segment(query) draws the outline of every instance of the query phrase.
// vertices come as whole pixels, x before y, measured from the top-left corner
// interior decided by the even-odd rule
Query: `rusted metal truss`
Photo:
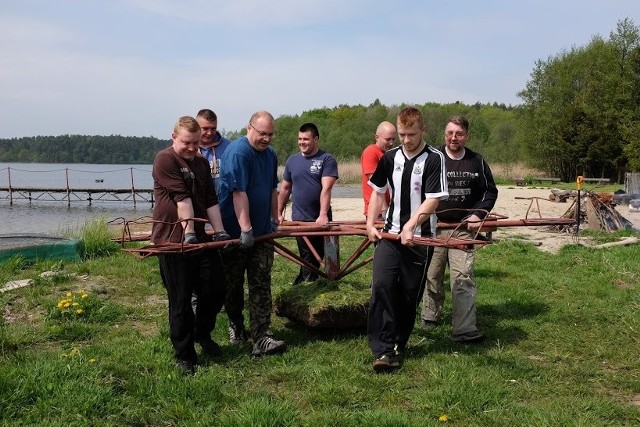
[[[267,241],[274,245],[274,249],[278,254],[291,261],[306,268],[321,277],[332,280],[337,280],[364,266],[372,261],[372,256],[359,260],[362,255],[372,243],[368,238],[365,221],[345,221],[331,222],[324,226],[318,226],[311,222],[284,221],[276,232],[257,237],[255,241]],[[531,198],[531,204],[524,219],[510,219],[506,216],[490,213],[477,225],[475,235],[471,238],[463,238],[455,237],[455,231],[451,237],[413,237],[412,243],[418,245],[435,246],[470,250],[477,245],[484,245],[490,243],[490,239],[483,238],[479,233],[495,231],[499,227],[541,226],[550,225],[571,225],[575,220],[571,218],[545,218],[540,216],[533,218],[528,217],[532,205],[538,202],[537,198]],[[170,243],[122,249],[143,258],[164,254],[192,253],[197,251],[221,249],[239,245],[239,238],[225,241],[197,243],[198,244]],[[302,237],[319,263],[319,267],[312,265],[278,241],[280,239]],[[132,225],[148,224],[154,222],[148,218],[142,218],[132,221],[121,220],[123,227],[122,237],[117,239],[120,243],[149,240],[150,234],[135,234],[131,232]],[[339,236],[360,236],[364,238],[351,256],[341,265],[340,260]],[[323,236],[325,241],[325,260],[321,258],[307,239],[314,236]],[[438,223],[436,228],[457,230],[464,226],[465,230],[469,222],[459,223]],[[379,232],[383,240],[400,240],[400,235],[383,232]],[[381,221],[375,224],[379,230],[384,225]]]

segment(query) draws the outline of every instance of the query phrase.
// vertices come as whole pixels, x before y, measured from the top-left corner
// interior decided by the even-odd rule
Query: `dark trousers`
[[[320,262],[316,259],[308,245],[302,237],[297,237],[296,239],[300,256],[304,260],[316,267],[320,267]],[[296,285],[301,283],[304,281],[314,281],[318,279],[318,274],[317,274],[302,266],[301,265],[298,276],[294,280],[293,284]],[[324,236],[315,236],[311,237],[307,237],[322,260],[324,257]]]
[[[368,326],[367,330],[369,345],[375,357],[380,357],[384,355],[393,355],[395,346],[401,350],[405,348],[414,326],[417,308],[421,298],[428,265],[433,251],[433,247],[421,246],[406,247],[398,241],[382,240],[376,245],[374,253],[371,296],[368,315]]]
[[[221,259],[217,250],[215,251],[205,251],[192,255],[178,254],[158,255],[161,277],[168,296],[169,312],[169,327],[170,337],[174,350],[175,358],[195,362],[197,358],[194,346],[195,341],[211,339],[211,333],[215,327],[216,317],[223,304],[226,290],[226,282]],[[198,301],[195,315],[191,303],[192,292],[197,295]]]

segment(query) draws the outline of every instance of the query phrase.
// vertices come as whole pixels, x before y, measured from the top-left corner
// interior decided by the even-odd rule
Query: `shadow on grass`
[[[412,358],[424,357],[434,353],[476,353],[494,348],[497,343],[501,346],[512,346],[528,337],[527,332],[513,322],[540,316],[548,312],[549,305],[539,302],[506,301],[496,304],[482,304],[477,308],[478,327],[486,333],[486,338],[483,342],[475,344],[456,343],[451,340],[450,310],[444,311],[447,322],[430,331],[423,330],[419,325],[419,315],[407,349],[406,356]],[[311,343],[322,342],[333,342],[340,344],[361,340],[367,341],[366,327],[348,328],[312,328],[300,322],[283,319],[283,322],[275,322],[271,329],[275,337],[286,342],[289,348],[302,348]],[[219,340],[223,350],[222,356],[213,360],[203,359],[204,364],[211,365],[238,361],[247,357],[251,352],[251,341],[241,346],[230,346],[226,340]],[[225,314],[220,314],[218,319],[223,323],[225,332],[227,323]]]
[[[408,356],[413,357],[422,357],[434,352],[439,353],[462,352],[466,353],[482,351],[492,348],[498,343],[502,347],[514,345],[528,337],[527,332],[520,327],[512,324],[511,320],[521,320],[541,316],[549,311],[549,305],[538,302],[519,302],[510,301],[497,304],[483,304],[477,308],[478,327],[485,333],[486,337],[484,341],[473,344],[452,342],[451,337],[451,324],[443,324],[427,332],[419,326],[415,327],[411,343],[417,344],[409,347]],[[446,312],[444,318],[450,321],[452,313]]]

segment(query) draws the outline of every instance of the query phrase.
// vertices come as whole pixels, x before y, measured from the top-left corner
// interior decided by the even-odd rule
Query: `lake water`
[[[90,207],[86,201],[72,201],[68,208],[66,201],[42,201],[14,200],[11,206],[8,199],[0,199],[0,234],[15,233],[34,233],[59,234],[69,229],[73,230],[81,228],[85,222],[98,218],[103,218],[109,221],[121,218],[131,220],[152,215],[151,203],[138,202],[135,209],[132,202],[94,201]],[[51,188],[67,189],[67,180],[69,188],[98,189],[130,189],[133,185],[138,189],[150,189],[154,186],[151,174],[152,165],[84,164],[0,163],[0,187],[9,187],[9,178],[12,187]],[[332,197],[361,197],[359,186],[335,186]]]

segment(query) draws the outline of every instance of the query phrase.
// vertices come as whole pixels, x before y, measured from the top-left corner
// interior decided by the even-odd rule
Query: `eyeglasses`
[[[450,131],[448,131],[444,134],[448,137],[452,137],[454,136],[458,138],[461,138],[467,135],[467,132],[461,131],[454,131],[456,132]]]
[[[268,138],[266,137],[272,138],[275,136],[275,132],[268,133],[268,132],[261,131],[255,128],[255,126],[251,123],[249,123],[249,125],[254,131],[258,133],[258,135],[262,138]]]

